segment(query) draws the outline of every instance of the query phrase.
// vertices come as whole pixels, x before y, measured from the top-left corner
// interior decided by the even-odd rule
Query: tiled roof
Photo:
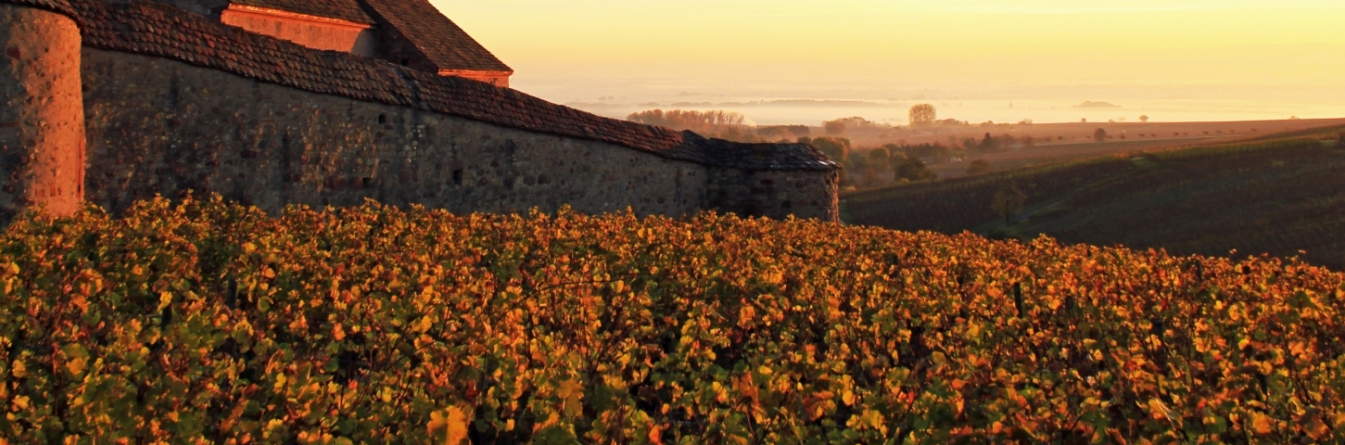
[[[691,133],[606,118],[546,101],[514,90],[462,78],[441,76],[341,52],[312,50],[287,41],[249,32],[172,8],[157,8],[141,3],[106,4],[96,0],[71,0],[83,29],[84,45],[95,48],[174,59],[189,64],[221,70],[265,82],[313,92],[407,107],[462,117],[506,127],[615,144],[678,160],[743,168],[828,170],[838,168],[814,148],[802,145],[742,144],[706,139]],[[0,0],[4,2],[51,1],[47,0]]]
[[[419,50],[431,62],[441,70],[459,69],[513,72],[511,69],[440,12],[426,0],[363,0],[371,9]]]
[[[61,13],[70,17],[78,22],[79,18],[76,12],[66,0],[0,0],[2,2],[19,5],[35,7],[49,10]]]
[[[280,10],[300,14],[339,19],[362,24],[375,24],[374,20],[364,12],[356,0],[233,0],[232,3],[255,7]]]
[[[703,159],[706,164],[749,170],[825,170],[837,167],[815,148],[810,145],[790,143],[740,143],[717,139],[707,139],[687,130],[683,138],[686,143],[703,147]]]

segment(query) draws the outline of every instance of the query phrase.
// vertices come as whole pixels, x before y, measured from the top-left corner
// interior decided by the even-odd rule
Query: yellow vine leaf
[[[1272,428],[1271,420],[1266,416],[1258,412],[1251,412],[1252,424],[1252,429],[1256,434],[1263,435],[1269,434],[1271,432]]]
[[[1155,398],[1148,401],[1148,409],[1152,418],[1158,420],[1167,420],[1171,418],[1171,412],[1162,401]]]
[[[570,379],[560,383],[557,393],[563,400],[565,413],[567,416],[574,417],[582,413],[582,397],[583,395],[582,386],[577,379]]]
[[[170,292],[165,291],[160,293],[160,299],[158,307],[158,310],[162,311],[162,310],[171,304],[173,296]]]
[[[661,432],[659,426],[655,425],[650,428],[647,436],[650,443],[652,444],[661,445]]]
[[[86,368],[87,363],[88,353],[80,344],[71,344],[62,348],[65,358],[65,366],[70,373],[77,376],[82,374]]]
[[[428,426],[429,432],[433,437],[444,437],[444,445],[459,445],[467,438],[468,418],[466,413],[461,407],[454,406],[431,413],[431,419]]]

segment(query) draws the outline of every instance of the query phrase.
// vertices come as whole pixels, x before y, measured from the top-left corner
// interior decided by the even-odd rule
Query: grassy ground
[[[1338,269],[1345,268],[1345,148],[1335,141],[1321,140],[1324,134],[1338,134],[1339,126],[1168,151],[1145,152],[1001,172],[994,174],[863,192],[842,197],[847,223],[952,233],[968,230],[979,233],[1030,236],[1044,233],[1065,242],[1162,248],[1180,254],[1228,255],[1234,249],[1238,255],[1266,253],[1277,256],[1301,256],[1311,262]],[[994,194],[1017,184],[1029,196],[1026,205],[1008,224],[990,208]]]

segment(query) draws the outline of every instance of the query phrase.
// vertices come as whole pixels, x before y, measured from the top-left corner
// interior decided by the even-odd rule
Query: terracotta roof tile
[[[273,9],[294,13],[345,20],[352,22],[371,25],[375,23],[372,17],[365,13],[356,0],[233,0],[231,3],[262,8]]]
[[[512,72],[512,70],[438,10],[426,0],[363,0],[377,15],[408,40],[439,69],[462,69]]]
[[[712,165],[757,170],[829,170],[839,168],[813,147],[796,144],[741,144],[625,121],[606,118],[546,101],[517,91],[459,77],[446,77],[340,52],[312,50],[284,40],[252,33],[187,12],[153,7],[142,3],[105,4],[97,0],[73,0],[69,2],[82,26],[85,46],[172,59],[199,66],[221,70],[261,81],[308,91],[415,108],[523,130],[606,142],[647,152],[667,158]],[[53,2],[57,0],[0,0],[8,3]]]

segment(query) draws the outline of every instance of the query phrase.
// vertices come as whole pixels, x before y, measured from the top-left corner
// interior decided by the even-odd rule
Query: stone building
[[[173,0],[172,4],[83,0],[0,0],[0,220],[35,206],[55,215],[69,214],[88,201],[118,213],[136,199],[209,192],[275,212],[289,204],[353,206],[370,197],[395,206],[416,203],[457,212],[551,210],[567,205],[588,214],[632,209],[641,214],[677,215],[709,209],[754,216],[837,219],[837,166],[811,146],[796,144],[742,144],[602,117],[541,100],[507,87],[511,70],[422,0]]]

